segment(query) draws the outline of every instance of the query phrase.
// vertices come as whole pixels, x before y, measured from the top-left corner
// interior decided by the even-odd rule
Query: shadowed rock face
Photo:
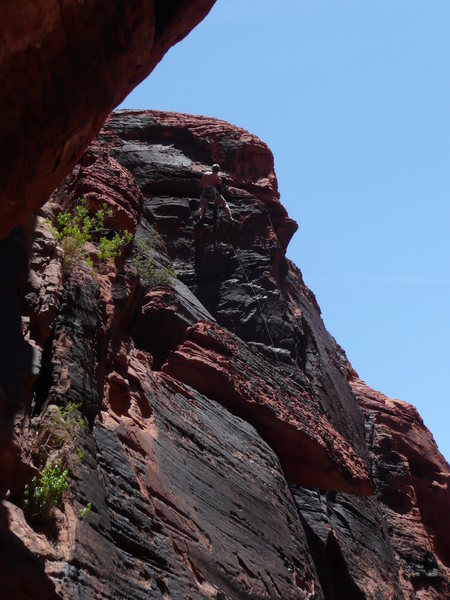
[[[0,6],[2,33],[0,40],[0,78],[2,82],[0,136],[0,240],[16,225],[22,224],[30,212],[45,202],[52,190],[71,169],[112,109],[141,81],[150,73],[168,49],[183,38],[209,11],[215,0],[87,0],[21,0],[19,9],[16,0],[3,0]]]
[[[387,399],[360,382],[337,343],[325,330],[314,295],[304,284],[299,269],[285,258],[285,249],[296,227],[280,203],[271,152],[258,138],[223,121],[173,113],[120,111],[111,115],[100,133],[30,227],[31,273],[22,292],[25,336],[38,366],[34,392],[19,414],[6,487],[10,490],[2,510],[2,547],[13,539],[17,562],[23,561],[44,598],[208,598],[443,599],[448,597],[448,466],[412,406]],[[93,276],[81,263],[69,274],[62,273],[60,252],[45,220],[61,207],[72,208],[81,196],[93,212],[104,202],[114,208],[107,227],[117,231],[127,228],[136,238],[121,258]],[[70,488],[50,530],[35,531],[22,515],[23,486],[48,458],[62,457],[69,470]],[[209,206],[205,226],[197,226],[201,174],[214,161],[221,162],[229,205],[239,224],[229,224],[219,208],[216,221]],[[136,273],[131,256],[138,246],[158,269],[173,265],[178,278],[167,287],[146,288]],[[64,446],[58,445],[57,408],[74,402],[88,421],[84,430],[77,425]],[[18,582],[13,597],[30,598],[29,588]],[[78,509],[91,502],[92,513],[81,519]],[[138,240],[150,241],[144,250]]]

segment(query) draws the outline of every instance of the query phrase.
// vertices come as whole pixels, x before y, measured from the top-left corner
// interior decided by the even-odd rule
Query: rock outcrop
[[[315,297],[305,285],[300,272],[284,255],[296,227],[280,203],[270,150],[256,137],[227,123],[202,117],[161,112],[119,111],[110,115],[103,129],[41,211],[30,221],[27,231],[31,254],[29,278],[20,280],[25,341],[18,340],[17,351],[24,359],[24,383],[12,444],[4,452],[3,487],[8,490],[1,511],[0,573],[5,577],[12,565],[23,564],[26,576],[7,580],[11,598],[298,598],[443,599],[449,596],[449,468],[415,410],[408,404],[388,399],[361,383],[342,350],[325,329]],[[59,209],[71,210],[82,197],[93,214],[104,202],[113,209],[106,219],[111,232],[127,230],[135,236],[120,258],[95,272],[82,263],[64,274],[61,252],[48,223]],[[50,522],[38,525],[23,512],[23,488],[47,461],[61,457],[69,471],[69,488]],[[229,224],[220,208],[216,218],[210,206],[204,226],[197,225],[201,173],[214,161],[220,162],[227,186],[227,199],[238,224]],[[137,255],[154,270],[173,268],[177,276],[167,285],[147,287],[133,257]],[[97,251],[93,244],[86,249],[95,265]]]
[[[427,589],[441,586],[444,591],[448,582],[439,565],[450,566],[450,550],[449,473],[448,464],[439,452],[433,438],[414,407],[402,401],[389,399],[382,394],[371,389],[358,379],[352,379],[351,386],[364,413],[368,430],[367,440],[371,447],[373,476],[376,483],[377,496],[383,507],[384,516],[392,539],[392,544],[401,566],[400,572],[403,586],[411,596],[422,597]]]
[[[1,35],[0,40],[0,78],[2,82],[0,136],[0,240],[16,225],[22,224],[30,212],[45,202],[51,192],[71,169],[112,109],[120,103],[132,89],[150,73],[170,47],[187,35],[210,10],[215,0],[89,0],[21,0],[19,7],[15,0],[3,0],[0,6]]]

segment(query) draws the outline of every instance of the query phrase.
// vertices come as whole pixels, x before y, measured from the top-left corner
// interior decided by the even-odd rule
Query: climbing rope
[[[221,222],[222,227],[228,242],[232,249],[235,257],[237,260],[246,280],[250,287],[253,296],[257,304],[260,314],[263,323],[267,333],[272,348],[274,349],[275,357],[279,366],[281,366],[281,364],[275,349],[276,348],[272,337],[264,314],[262,308],[260,301],[256,293],[253,285],[246,273],[245,269],[236,249],[229,236],[228,233]]]

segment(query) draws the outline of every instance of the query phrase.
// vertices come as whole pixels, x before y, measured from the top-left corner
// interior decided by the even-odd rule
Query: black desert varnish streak
[[[256,136],[222,121],[173,113],[120,111],[114,114],[29,227],[30,274],[20,287],[26,348],[24,368],[28,375],[24,407],[16,415],[13,452],[9,453],[9,493],[2,507],[0,573],[11,598],[156,599],[274,599],[379,600],[446,599],[448,595],[449,468],[415,410],[406,403],[390,400],[361,383],[341,349],[326,331],[313,293],[305,286],[299,269],[284,256],[297,226],[280,203],[271,152]],[[68,273],[62,270],[62,248],[57,247],[49,223],[62,208],[70,212],[83,197],[93,216],[106,204],[105,219],[109,238],[127,229],[134,238],[120,256],[106,267],[97,263],[98,239],[86,246],[78,263]],[[22,512],[24,489],[48,462],[61,458],[68,471],[68,490],[47,521]],[[200,178],[215,163],[219,163],[225,198],[236,222],[229,222],[221,207],[207,207],[204,223],[198,226]],[[164,273],[163,285],[153,285],[157,273]]]

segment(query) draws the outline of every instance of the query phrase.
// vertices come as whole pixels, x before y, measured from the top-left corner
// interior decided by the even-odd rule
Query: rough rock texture
[[[449,582],[450,550],[449,470],[447,463],[438,450],[433,438],[414,407],[400,400],[391,400],[382,394],[371,389],[358,379],[352,379],[351,385],[364,412],[367,424],[367,439],[373,457],[372,470],[376,483],[377,497],[382,505],[385,518],[391,535],[393,548],[398,558],[401,581],[407,595],[420,598],[433,598],[437,588],[444,594]]]
[[[256,136],[221,121],[173,113],[120,111],[111,115],[97,138],[16,243],[32,247],[28,281],[23,265],[11,263],[11,277],[20,282],[25,340],[16,339],[25,388],[17,393],[18,370],[11,370],[9,393],[17,392],[15,423],[11,441],[2,450],[2,486],[8,490],[0,511],[0,572],[4,578],[13,565],[23,564],[26,576],[7,580],[10,598],[45,598],[214,598],[435,599],[449,597],[449,468],[412,406],[388,399],[361,383],[334,339],[325,330],[315,298],[302,281],[301,273],[284,255],[296,227],[280,203],[271,152]],[[119,260],[93,274],[82,262],[68,274],[61,269],[62,255],[47,222],[61,206],[70,210],[81,196],[93,212],[104,202],[114,209],[107,223],[113,232],[126,228],[136,236]],[[70,487],[49,523],[38,525],[22,513],[24,486],[48,460],[61,457],[68,468]],[[216,220],[211,206],[204,227],[197,226],[201,174],[213,161],[220,161],[227,185],[227,198],[238,224],[228,224],[220,208]],[[160,270],[172,265],[178,277],[168,285],[148,289],[137,272],[132,254],[138,251]],[[76,404],[78,416],[69,428],[63,408]],[[78,511],[91,502],[92,511],[83,518]],[[96,249],[92,245],[86,249],[95,263]]]
[[[209,11],[215,0],[47,0],[21,0],[20,5],[14,0],[2,0],[0,7],[0,78],[2,82],[0,136],[0,240],[16,225],[23,223],[29,213],[45,202],[52,190],[70,170],[112,109],[141,81],[150,73],[169,48],[182,39]]]
[[[167,362],[163,366],[163,371],[173,377],[190,385],[209,397],[216,399],[232,411],[242,415],[256,427],[263,438],[276,450],[289,482],[329,489],[339,489],[356,493],[370,493],[372,489],[363,461],[358,458],[349,444],[327,421],[305,390],[295,384],[286,372],[280,369],[278,377],[274,377],[273,365],[220,327],[200,322],[186,331],[186,340],[169,355]]]

